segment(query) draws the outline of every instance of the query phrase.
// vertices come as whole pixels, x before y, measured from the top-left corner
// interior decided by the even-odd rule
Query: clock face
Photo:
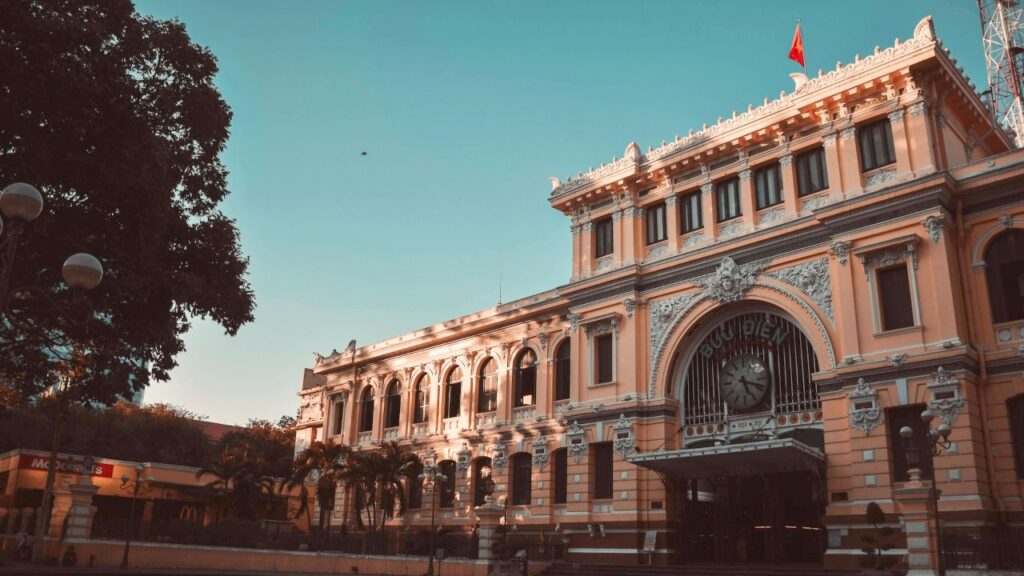
[[[722,396],[729,407],[735,410],[748,410],[759,405],[767,395],[770,385],[770,374],[768,368],[760,358],[751,354],[740,354],[726,361],[721,370],[720,377],[720,387]]]

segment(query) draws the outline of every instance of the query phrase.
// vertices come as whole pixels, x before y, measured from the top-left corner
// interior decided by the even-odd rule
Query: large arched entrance
[[[820,562],[826,539],[820,522],[824,512],[824,451],[820,402],[812,376],[819,369],[814,347],[798,325],[779,308],[742,303],[718,310],[699,323],[685,336],[674,358],[667,393],[679,401],[679,450],[631,458],[636,463],[659,471],[673,491],[677,555],[682,562]]]

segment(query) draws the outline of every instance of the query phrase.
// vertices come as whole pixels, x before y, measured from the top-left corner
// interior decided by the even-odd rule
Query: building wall
[[[719,435],[681,426],[681,404],[674,387],[687,354],[711,323],[736,310],[774,311],[794,322],[813,345],[819,368],[814,376],[821,409],[779,416],[773,430],[793,426],[823,430],[828,497],[823,523],[829,530],[828,563],[842,565],[858,554],[866,504],[878,501],[895,526],[893,448],[887,438],[887,409],[936,401],[936,382],[947,378],[960,412],[951,418],[953,447],[935,459],[943,516],[968,525],[1020,517],[1022,485],[1014,469],[1005,400],[1023,391],[1024,321],[993,326],[984,274],[984,248],[1001,230],[1024,227],[1024,153],[1012,151],[1006,135],[993,126],[978,97],[937,42],[929,19],[924,19],[910,39],[813,79],[797,78],[794,92],[645,153],[632,143],[621,158],[564,182],[554,178],[550,204],[570,218],[573,252],[570,283],[547,292],[345,353],[321,357],[303,378],[298,446],[310,443],[318,429],[330,440],[372,449],[377,441],[395,440],[432,462],[455,460],[458,470],[456,507],[439,513],[446,526],[473,527],[471,462],[478,457],[492,457],[499,501],[509,496],[509,461],[522,452],[533,458],[531,504],[509,507],[508,521],[521,529],[563,533],[570,543],[570,558],[583,561],[639,563],[644,530],[658,530],[657,562],[667,561],[673,548],[673,496],[655,473],[626,460],[633,455],[681,448]],[[903,263],[909,273],[914,323],[906,329],[882,330],[877,270]],[[866,172],[857,134],[879,120],[890,124],[894,161]],[[515,408],[512,401],[515,360],[527,347],[538,356],[535,405]],[[615,441],[613,498],[593,500],[592,446]],[[829,186],[804,197],[797,194],[799,156],[818,147],[823,150]],[[488,357],[498,362],[498,408],[494,414],[478,414],[474,378]],[[553,475],[545,455],[583,440],[584,449],[568,458],[568,502],[553,505]],[[784,196],[782,203],[757,211],[754,178],[757,170],[778,162]],[[717,224],[715,184],[738,177],[741,217]],[[457,419],[442,419],[443,380],[454,366],[463,370],[461,413]],[[614,337],[614,381],[595,383],[594,341],[607,332]],[[570,398],[554,401],[555,352],[563,342],[571,347]],[[703,229],[681,234],[679,204],[691,192],[702,196]],[[667,207],[668,238],[647,246],[644,215],[663,202]],[[398,427],[383,427],[386,392],[394,380],[401,391],[401,419]],[[412,421],[416,382],[423,376],[430,385],[429,417],[423,425]],[[611,255],[596,257],[595,228],[610,218],[615,245]],[[396,524],[428,525],[432,503],[428,494],[421,509],[391,521]],[[371,431],[357,431],[366,389],[375,402]],[[868,398],[879,415],[861,414],[853,400]],[[344,497],[336,505],[332,523],[343,524]],[[344,401],[342,413],[331,410],[337,400]]]

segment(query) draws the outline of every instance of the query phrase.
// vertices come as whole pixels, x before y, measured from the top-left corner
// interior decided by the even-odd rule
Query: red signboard
[[[51,459],[47,456],[42,456],[26,455],[20,455],[19,468],[23,469],[38,470],[48,470],[50,465]],[[57,459],[57,472],[66,473],[80,474],[84,473],[84,459]],[[113,465],[106,463],[94,463],[92,470],[91,475],[95,477],[104,477],[109,478],[113,476]]]

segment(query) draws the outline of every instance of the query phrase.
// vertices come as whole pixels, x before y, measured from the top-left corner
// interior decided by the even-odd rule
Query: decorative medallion
[[[533,460],[533,465],[542,471],[547,465],[549,461],[549,453],[547,449],[545,437],[543,436],[539,436],[532,442]]]
[[[940,240],[945,223],[945,217],[942,215],[930,215],[922,223],[932,241],[937,244]]]
[[[586,452],[587,446],[585,438],[585,432],[578,422],[574,420],[567,430],[566,434],[569,453],[577,464],[581,463]]]
[[[856,387],[849,395],[850,410],[849,408],[850,427],[860,430],[868,434],[882,422],[882,412],[877,402],[877,392],[865,383],[864,378],[859,378]]]
[[[733,259],[725,256],[715,273],[704,280],[698,280],[698,284],[703,287],[705,297],[720,303],[729,303],[739,301],[753,285],[756,277],[764,268],[764,264],[752,264],[743,266],[737,265]]]
[[[928,385],[932,398],[928,403],[928,409],[943,420],[950,427],[966,406],[965,400],[960,394],[960,383],[958,378],[947,372],[940,366],[937,370],[933,382]]]
[[[829,253],[835,256],[841,265],[845,265],[848,261],[851,245],[851,243],[846,241],[835,241]]]

